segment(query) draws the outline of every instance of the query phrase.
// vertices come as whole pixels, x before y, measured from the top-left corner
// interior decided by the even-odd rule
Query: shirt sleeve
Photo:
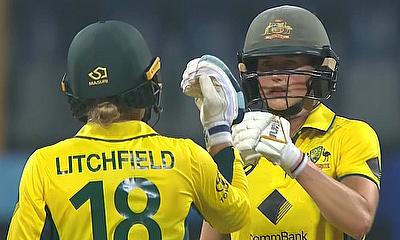
[[[194,201],[197,208],[206,221],[210,223],[217,230],[222,233],[228,233],[236,231],[243,227],[250,219],[248,193],[247,180],[243,168],[243,163],[237,150],[231,149],[235,153],[230,155],[233,159],[226,159],[226,161],[233,161],[232,185],[220,172],[217,165],[209,154],[201,147],[193,143],[191,149],[193,183],[196,194]]]
[[[339,161],[337,168],[337,176],[339,180],[351,175],[358,175],[369,179],[372,181],[380,188],[381,169],[381,158],[379,142],[378,138],[374,130],[366,123],[359,121],[355,121],[351,127],[351,130],[347,129],[341,140],[341,149]]]
[[[7,240],[11,240],[16,239],[20,240],[25,239],[29,240],[36,239],[40,239],[46,217],[45,206],[45,202],[43,196],[43,182],[41,178],[41,170],[38,164],[38,154],[36,152],[31,155],[26,164],[20,181],[18,201],[13,215],[11,221],[8,233]]]

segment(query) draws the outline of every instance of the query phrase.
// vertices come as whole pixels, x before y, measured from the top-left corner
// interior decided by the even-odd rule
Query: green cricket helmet
[[[160,61],[159,57],[153,58],[147,44],[138,30],[132,26],[126,23],[118,21],[100,21],[86,27],[77,34],[72,41],[69,49],[67,61],[67,72],[64,76],[61,82],[61,89],[68,96],[73,116],[83,121],[87,121],[87,112],[92,105],[103,101],[112,101],[120,106],[125,106],[135,108],[146,108],[145,120],[147,121],[152,108],[158,113],[161,111],[160,101],[161,87],[161,82],[158,76],[160,68]]]
[[[332,49],[326,30],[320,20],[313,14],[307,10],[299,7],[285,5],[269,9],[257,15],[250,25],[246,36],[243,51],[238,52],[238,59],[241,76],[241,82],[245,96],[247,108],[255,110],[266,110],[278,115],[286,117],[294,115],[301,111],[307,98],[317,102],[329,98],[335,89],[338,63],[338,58]],[[311,76],[307,82],[307,92],[305,96],[288,96],[288,91],[286,91],[286,103],[288,98],[302,98],[302,101],[292,106],[287,105],[287,109],[283,110],[275,110],[268,107],[267,99],[273,99],[260,90],[260,84],[258,79],[260,76],[283,75],[287,76],[287,87],[288,89],[290,76],[294,74]],[[311,57],[313,65],[313,70],[279,69],[263,72],[257,71],[257,64],[259,59],[271,56],[279,56],[281,55],[303,55]]]

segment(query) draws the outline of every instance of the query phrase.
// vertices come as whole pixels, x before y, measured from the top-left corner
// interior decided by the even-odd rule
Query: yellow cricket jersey
[[[263,157],[257,165],[245,168],[249,183],[249,193],[251,204],[251,221],[239,232],[232,234],[232,239],[249,240],[337,240],[352,239],[327,222],[321,214],[316,204],[296,180],[291,179],[280,167],[272,164]],[[374,182],[379,189],[381,170],[380,149],[377,135],[371,127],[362,121],[346,119],[337,115],[321,103],[309,116],[293,141],[298,148],[308,155],[309,160],[315,163],[324,173],[333,178],[339,180],[347,176],[356,175],[367,178]]]
[[[161,136],[146,124],[139,121],[128,121],[112,124],[106,128],[94,123],[87,123],[74,137],[35,151],[27,162],[21,178],[19,193],[19,200],[12,218],[7,239],[29,240],[40,239],[48,239],[46,234],[52,235],[51,239],[80,240],[84,239],[103,240],[148,239],[152,240],[167,239],[188,239],[185,221],[192,203],[204,217],[216,228],[223,232],[231,232],[240,229],[249,219],[249,203],[247,195],[247,182],[239,154],[235,151],[232,185],[222,177],[210,155],[203,149],[192,141],[187,139],[178,139]]]

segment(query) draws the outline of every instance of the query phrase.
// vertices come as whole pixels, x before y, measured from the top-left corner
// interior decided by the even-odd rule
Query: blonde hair
[[[105,101],[92,106],[88,112],[88,122],[93,122],[101,125],[106,126],[115,122],[127,120],[140,120],[143,118],[145,110],[141,108],[122,107],[117,105],[114,103],[109,101]]]
[[[97,123],[101,125],[108,125],[112,123],[117,121],[121,116],[121,114],[118,108],[114,103],[106,101],[93,106],[88,112],[88,121],[91,122]]]

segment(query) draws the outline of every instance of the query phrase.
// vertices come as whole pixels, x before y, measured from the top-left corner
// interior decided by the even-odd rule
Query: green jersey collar
[[[78,132],[75,137],[79,138],[83,138],[90,139],[116,142],[123,141],[127,141],[133,139],[147,136],[158,135],[156,131],[152,129],[149,125],[141,121],[131,120],[133,121],[126,121],[113,123],[107,126],[102,126],[98,124],[90,122],[84,125]]]

